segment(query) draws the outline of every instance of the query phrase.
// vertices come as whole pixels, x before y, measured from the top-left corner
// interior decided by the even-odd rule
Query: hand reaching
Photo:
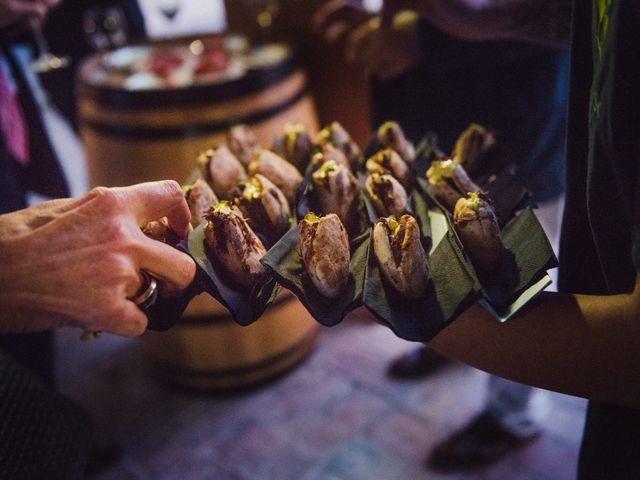
[[[125,335],[139,335],[146,329],[147,317],[129,298],[135,296],[143,283],[140,272],[144,270],[157,278],[166,291],[182,290],[189,285],[195,274],[195,264],[190,257],[167,245],[146,237],[140,227],[153,220],[166,217],[172,230],[183,238],[189,229],[190,213],[179,185],[171,180],[117,188],[97,188],[76,199],[55,200],[0,217],[0,286],[0,331],[37,331],[67,325]]]

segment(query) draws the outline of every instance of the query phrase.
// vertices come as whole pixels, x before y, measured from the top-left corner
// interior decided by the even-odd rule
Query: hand
[[[400,75],[416,65],[421,59],[416,30],[418,17],[414,14],[407,12],[398,13],[395,7],[385,7],[383,17],[373,17],[365,9],[360,0],[331,0],[323,5],[313,17],[314,28],[323,35],[325,41],[333,43],[346,38],[345,53],[345,63],[359,65],[368,75],[372,75],[384,81],[390,80]]]
[[[164,290],[182,290],[190,284],[195,274],[195,264],[189,256],[163,243],[147,238],[139,228],[153,220],[166,216],[172,230],[183,239],[189,228],[190,213],[179,185],[172,181],[141,184],[122,188],[97,188],[77,199],[55,200],[0,217],[0,286],[0,331],[36,331],[67,325],[125,335],[139,335],[146,329],[147,317],[129,298],[136,295],[142,285],[141,270],[145,270],[166,284]]]
[[[356,29],[349,36],[345,54],[346,62],[359,64],[367,74],[374,76],[383,81],[389,81],[398,77],[417,65],[422,61],[422,55],[417,34],[417,27],[418,17],[413,13],[406,11],[396,15],[389,26],[384,26],[380,17],[375,17]]]
[[[43,0],[39,1],[27,0],[0,0],[0,29],[4,29],[8,27],[29,28],[29,19],[33,17],[38,24],[43,22],[49,10],[59,3],[59,0]]]
[[[315,13],[312,19],[312,23],[314,30],[322,35],[326,41],[332,43],[338,40],[338,39],[369,20],[371,16],[365,9],[361,0],[330,0],[322,5]]]

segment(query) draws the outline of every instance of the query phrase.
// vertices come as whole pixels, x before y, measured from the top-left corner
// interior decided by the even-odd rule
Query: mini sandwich
[[[314,196],[323,214],[335,213],[340,218],[341,222],[351,228],[357,213],[357,201],[359,193],[359,185],[357,180],[353,174],[345,167],[333,161],[327,161],[317,170],[312,175],[312,182],[314,189]]]
[[[311,158],[313,145],[309,135],[304,124],[300,123],[289,123],[284,126],[284,132],[280,147],[281,153],[284,158],[298,168],[299,171],[304,172]]]
[[[191,213],[191,224],[195,229],[205,218],[205,216],[211,206],[219,202],[217,197],[207,182],[199,178],[193,183],[184,187],[183,189],[187,203]]]
[[[163,217],[158,220],[151,221],[141,228],[142,232],[148,237],[154,240],[171,245],[175,245],[179,240],[179,238],[175,232],[170,229],[167,217]]]
[[[462,165],[469,175],[475,175],[481,167],[481,160],[489,150],[495,146],[496,142],[493,131],[478,124],[470,124],[468,128],[459,136],[455,144],[451,157],[455,163]]]
[[[222,201],[212,207],[206,216],[207,222],[204,232],[211,260],[221,268],[225,279],[229,279],[229,283],[237,287],[251,288],[265,272],[265,267],[260,263],[260,259],[267,253],[263,244],[244,219],[240,211],[226,201]]]
[[[291,213],[288,202],[284,195],[272,182],[262,175],[257,174],[241,184],[238,192],[234,199],[234,202],[253,231],[263,238],[267,244],[272,245],[288,230]]]
[[[342,151],[329,142],[319,147],[319,151],[315,152],[310,160],[315,169],[320,168],[326,161],[333,161],[338,164],[343,166],[349,170],[351,170],[351,166],[348,159]]]
[[[398,153],[391,149],[385,148],[380,150],[366,161],[366,169],[369,174],[374,173],[389,174],[396,178],[403,186],[408,191],[412,188],[412,179],[411,172],[407,163],[402,159]]]
[[[238,159],[242,164],[244,168],[247,168],[252,158],[254,150],[258,147],[258,142],[254,132],[244,125],[240,124],[231,128],[227,131],[226,140],[228,146],[231,151]]]
[[[454,227],[476,271],[481,278],[487,278],[499,270],[504,252],[504,248],[501,237],[499,225],[494,210],[488,197],[481,193],[470,193],[468,197],[459,199],[455,206],[454,213]]]
[[[230,199],[238,184],[247,178],[247,174],[243,166],[233,153],[229,149],[226,145],[222,145],[214,149],[209,149],[202,153],[198,158],[198,163],[202,178],[209,183],[215,193],[222,199]]]
[[[344,153],[348,160],[352,170],[356,170],[361,161],[362,153],[360,147],[354,142],[349,134],[339,122],[334,121],[320,131],[317,135],[314,143],[319,146],[322,146],[328,143],[330,143],[339,149]]]
[[[300,249],[305,271],[311,281],[320,294],[329,298],[334,298],[340,295],[347,285],[350,273],[349,269],[350,255],[348,236],[345,229],[337,215],[329,214],[323,217],[319,217],[310,212],[298,224]]]
[[[399,219],[392,216],[379,219],[373,230],[373,244],[374,254],[383,277],[402,298],[412,299],[418,298],[424,295],[429,277],[429,272],[427,262],[427,255],[420,241],[420,230],[416,221],[411,215],[403,215]]]
[[[406,212],[407,204],[408,200],[406,191],[402,185],[392,176],[387,174],[373,173],[368,176],[365,183],[368,195],[378,215],[384,217],[393,215],[400,216]]]
[[[451,211],[455,208],[456,202],[461,198],[466,196],[468,192],[479,192],[480,188],[469,178],[463,166],[456,164],[452,159],[446,160],[437,160],[432,162],[426,174],[429,183],[432,187],[437,198]]]
[[[262,149],[257,149],[249,166],[248,170],[250,175],[260,174],[266,177],[282,191],[291,206],[295,201],[296,192],[302,180],[301,174],[294,166],[278,155],[268,150]]]
[[[415,149],[413,143],[408,140],[398,122],[386,121],[377,129],[377,140],[382,148],[389,148],[398,153],[405,162],[411,162],[415,155]]]

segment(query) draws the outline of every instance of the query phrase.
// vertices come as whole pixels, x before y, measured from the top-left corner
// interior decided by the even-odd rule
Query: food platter
[[[407,163],[412,176],[404,215],[413,218],[419,230],[419,248],[424,250],[429,274],[419,294],[408,296],[391,283],[372,239],[375,225],[380,221],[369,190],[365,193],[365,180],[372,165],[364,160],[377,146],[367,145],[361,152],[352,145],[346,151],[357,152],[350,161],[356,175],[347,174],[334,164],[321,177],[331,195],[345,187],[360,189],[360,193],[337,197],[333,203],[338,209],[341,203],[352,202],[354,207],[343,212],[351,212],[357,220],[345,223],[348,240],[348,259],[346,280],[332,297],[327,297],[317,282],[326,280],[327,271],[323,271],[318,281],[302,252],[301,229],[303,221],[319,222],[335,214],[317,200],[325,188],[313,175],[320,170],[310,159],[322,150],[318,138],[329,138],[320,131],[308,153],[308,165],[298,180],[290,227],[275,243],[270,243],[259,261],[265,269],[257,281],[244,287],[235,286],[218,264],[225,254],[212,248],[203,231],[212,228],[211,219],[216,206],[211,207],[180,247],[195,259],[198,269],[197,282],[200,287],[189,289],[177,303],[184,304],[197,292],[204,290],[225,306],[241,326],[257,321],[282,288],[290,290],[318,322],[326,326],[338,325],[354,308],[363,307],[400,337],[412,341],[428,341],[471,305],[478,302],[499,321],[505,321],[548,286],[550,281],[547,271],[558,264],[547,238],[532,209],[526,205],[526,196],[520,188],[510,188],[506,199],[497,192],[497,201],[511,214],[500,227],[501,242],[504,248],[499,268],[489,277],[480,275],[466,243],[460,237],[454,216],[434,193],[426,179],[426,157],[437,151],[433,135],[427,134]],[[295,146],[286,136],[293,130],[285,127],[284,140],[274,141],[274,150],[286,160],[287,153],[277,149],[284,145]],[[328,261],[335,257],[339,244],[333,243],[318,250]],[[495,172],[487,180],[494,185],[501,183],[503,172]],[[243,241],[243,226],[233,241]],[[409,251],[394,250],[394,254],[408,255]],[[245,221],[238,212],[237,224]],[[263,155],[258,151],[253,158]]]
[[[281,43],[276,43],[252,47],[245,38],[237,35],[217,35],[199,38],[179,39],[154,43],[131,44],[93,56],[82,66],[84,82],[93,87],[135,92],[144,91],[159,91],[188,89],[226,83],[241,78],[251,71],[271,68],[291,56],[291,48]]]

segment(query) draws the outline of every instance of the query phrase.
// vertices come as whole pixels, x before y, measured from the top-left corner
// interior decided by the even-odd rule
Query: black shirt
[[[560,254],[560,290],[569,292],[593,294],[612,294],[630,292],[633,288],[640,261],[640,105],[640,4],[633,0],[592,0],[591,4],[578,0],[574,2],[574,13],[567,153],[567,199]],[[640,478],[640,411],[591,401],[589,407],[580,459],[579,478],[617,479]]]

